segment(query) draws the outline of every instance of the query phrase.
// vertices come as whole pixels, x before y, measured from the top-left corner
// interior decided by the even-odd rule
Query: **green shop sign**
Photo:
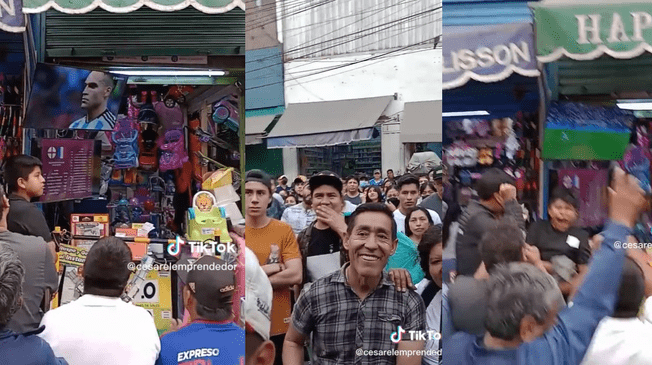
[[[646,52],[652,53],[652,3],[626,3],[616,4],[603,2],[587,3],[555,3],[544,2],[529,4],[534,11],[537,53],[540,62],[552,62],[564,56],[576,60],[593,60],[605,54],[620,59],[630,59],[638,56]]]

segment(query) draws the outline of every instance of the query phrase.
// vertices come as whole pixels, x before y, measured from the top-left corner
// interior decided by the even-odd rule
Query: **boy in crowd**
[[[43,195],[45,180],[42,174],[42,163],[38,158],[26,155],[20,155],[9,158],[6,162],[4,176],[5,181],[8,187],[9,199],[11,206],[11,210],[7,218],[8,229],[12,232],[30,236],[38,236],[42,238],[47,242],[51,242],[52,238],[51,231],[42,212],[30,200],[37,198]]]
[[[271,340],[276,348],[276,355],[275,364],[282,365],[281,350],[291,315],[291,305],[290,288],[301,283],[303,274],[302,269],[301,257],[294,233],[288,224],[266,216],[265,211],[273,199],[269,177],[265,172],[258,170],[250,170],[245,177],[245,185],[246,227],[245,231],[246,241],[246,246],[255,253],[262,268],[268,277],[274,289],[273,304],[271,310]]]

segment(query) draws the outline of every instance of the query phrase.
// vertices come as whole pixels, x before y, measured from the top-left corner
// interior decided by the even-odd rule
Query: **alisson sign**
[[[23,3],[22,5],[22,0],[0,0],[0,30],[11,32],[21,32],[25,31],[25,18],[22,11]]]
[[[445,27],[444,31],[445,37],[443,44],[443,88],[448,89],[462,86],[471,79],[483,82],[494,82],[503,80],[515,72],[524,76],[534,77],[539,76],[533,43],[533,31],[532,24],[526,23],[519,23],[496,26],[458,27]]]
[[[545,62],[555,61],[563,56],[578,60],[591,60],[606,54],[616,58],[627,59],[636,57],[645,52],[652,52],[651,42],[652,36],[652,3],[625,3],[616,5],[608,4],[594,4],[578,3],[571,6],[536,4],[532,3],[535,16],[537,53],[540,61]]]

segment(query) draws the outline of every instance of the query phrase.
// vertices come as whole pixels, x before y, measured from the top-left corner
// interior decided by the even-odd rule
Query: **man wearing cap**
[[[412,290],[398,291],[384,270],[390,256],[395,252],[397,245],[397,230],[390,210],[381,202],[360,205],[350,218],[345,235],[343,246],[351,260],[338,270],[317,280],[298,298],[284,346],[283,359],[285,365],[303,365],[303,348],[306,340],[311,339],[313,364],[421,364],[421,354],[413,353],[424,348],[424,342],[409,337],[409,331],[425,331],[425,305],[420,296]],[[393,350],[413,350],[412,356],[397,356],[387,353]]]
[[[271,312],[273,293],[272,287],[267,276],[258,263],[257,257],[249,248],[245,248],[245,297],[243,298],[242,313],[241,319],[246,330],[246,340],[245,357],[246,365],[272,365],[274,361],[275,348],[273,343],[270,339],[271,316]]]
[[[277,180],[278,184],[275,191],[277,193],[281,193],[279,192],[284,191],[288,192],[291,190],[289,186],[287,186],[288,180],[288,179],[285,175],[281,175]]]
[[[188,272],[183,291],[184,306],[190,314],[191,323],[176,331],[168,333],[161,338],[161,353],[155,365],[228,364],[237,364],[242,361],[245,343],[245,331],[233,322],[232,306],[236,283],[234,271],[228,270],[226,262],[213,256],[204,256],[195,262],[192,269]]]
[[[442,167],[438,165],[433,171],[433,176],[436,193],[427,198],[421,202],[420,206],[428,209],[433,210],[439,214],[440,218],[446,216],[447,204],[443,200],[443,176]]]
[[[384,182],[384,181],[382,178],[381,170],[377,169],[375,169],[373,174],[374,178],[369,182],[371,186],[382,186]]]
[[[340,251],[342,246],[342,241],[346,233],[346,224],[342,212],[344,205],[344,199],[341,193],[342,189],[341,178],[331,171],[324,171],[310,178],[309,184],[311,191],[312,206],[316,214],[315,221],[299,234],[297,239],[301,250],[304,268],[304,283],[313,281],[339,269],[341,265]]]
[[[312,209],[312,202],[310,186],[311,185],[307,184],[303,186],[302,192],[303,196],[302,203],[300,203],[285,209],[282,216],[281,221],[289,224],[296,235],[305,229],[315,220],[316,216],[314,209]]]
[[[301,257],[294,233],[289,225],[265,215],[266,209],[272,199],[271,185],[267,174],[259,170],[250,170],[245,177],[245,186],[246,226],[245,230],[246,244],[256,255],[260,264],[267,275],[274,289],[274,296],[271,314],[271,339],[277,348],[275,364],[281,364],[281,353],[282,345],[291,315],[290,287],[301,284],[302,278],[302,272]]]
[[[131,249],[118,237],[105,237],[96,242],[88,252],[86,260],[80,272],[84,280],[84,294],[76,300],[46,313],[41,322],[45,329],[39,336],[49,343],[56,356],[65,358],[70,365],[100,365],[133,364],[153,365],[158,357],[161,347],[154,320],[147,310],[125,302],[119,297],[123,294],[131,273],[128,267],[132,260]]]

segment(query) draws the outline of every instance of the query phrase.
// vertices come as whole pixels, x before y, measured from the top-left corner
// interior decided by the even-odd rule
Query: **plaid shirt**
[[[362,301],[346,281],[345,273],[349,262],[339,270],[314,282],[299,298],[293,312],[292,323],[295,328],[306,337],[312,333],[313,365],[324,364],[396,364],[396,356],[356,356],[356,350],[384,351],[397,349],[397,345],[390,340],[391,333],[396,332],[399,325],[406,331],[425,331],[425,306],[420,296],[413,291],[398,292],[385,271],[377,288]]]

